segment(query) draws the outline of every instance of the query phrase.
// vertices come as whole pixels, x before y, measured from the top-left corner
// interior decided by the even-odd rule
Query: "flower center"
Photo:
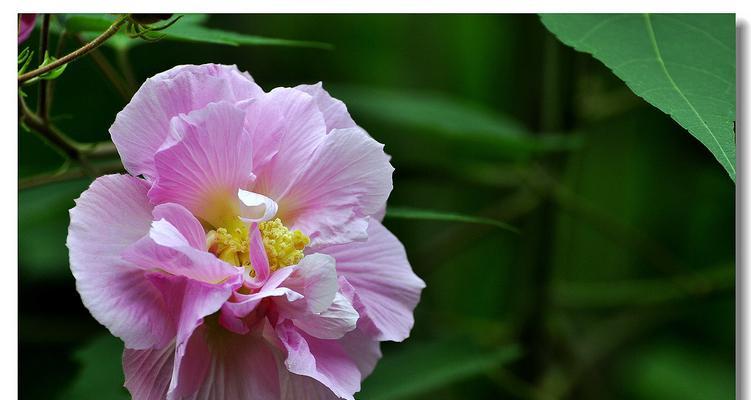
[[[281,268],[297,264],[302,258],[304,249],[310,242],[310,238],[298,230],[292,231],[282,224],[280,218],[259,223],[259,229],[266,254],[268,259],[269,267],[272,272]],[[238,218],[229,223],[226,227],[222,227],[209,231],[207,235],[208,250],[224,261],[233,265],[249,268],[253,277],[255,273],[250,260],[248,227]]]

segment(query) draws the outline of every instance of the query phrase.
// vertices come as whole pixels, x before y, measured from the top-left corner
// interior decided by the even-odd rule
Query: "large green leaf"
[[[421,394],[425,394],[456,382],[491,370],[518,358],[521,353],[517,346],[511,345],[497,348],[489,351],[478,348],[466,341],[443,341],[431,343],[409,344],[399,353],[389,355],[383,358],[372,375],[365,380],[362,392],[355,396],[360,399],[375,400],[391,400],[404,399]]]
[[[608,67],[638,95],[673,118],[709,149],[735,181],[735,126],[735,16],[728,14],[699,15],[663,14],[571,14],[567,15],[542,15],[542,23],[564,43],[580,51],[590,53]]]

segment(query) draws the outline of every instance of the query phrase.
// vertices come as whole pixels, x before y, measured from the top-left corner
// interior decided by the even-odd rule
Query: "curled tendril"
[[[160,40],[166,35],[157,33],[168,28],[178,21],[183,16],[181,15],[164,24],[159,26],[153,26],[139,21],[137,20],[143,18],[135,18],[131,15],[125,25],[125,33],[131,38],[139,38],[151,42]]]

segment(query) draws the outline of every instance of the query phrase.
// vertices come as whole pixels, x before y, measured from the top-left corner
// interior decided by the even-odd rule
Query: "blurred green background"
[[[331,94],[344,100],[355,120],[386,147],[396,169],[390,205],[461,213],[503,220],[519,229],[517,234],[494,226],[386,217],[385,224],[405,243],[414,271],[426,281],[412,336],[403,343],[384,343],[382,362],[363,386],[362,399],[725,399],[734,398],[734,184],[709,152],[668,116],[637,97],[601,63],[562,44],[532,15],[213,15],[206,26],[261,36],[324,42],[334,49],[268,46],[228,46],[163,40],[131,47],[126,61],[110,46],[97,51],[119,71],[124,62],[131,64],[136,83],[178,64],[223,63],[249,71],[264,89],[322,81]],[[80,301],[69,268],[65,244],[69,207],[91,181],[85,178],[19,189],[19,264],[20,394],[25,399],[127,399],[121,386],[120,345],[91,317]],[[72,63],[55,84],[51,108],[52,122],[83,143],[108,140],[107,130],[126,101],[102,73],[91,56]],[[58,169],[64,159],[37,137],[19,127],[19,180]],[[64,53],[80,45],[69,36],[62,48]],[[38,47],[38,28],[23,46]],[[35,104],[36,87],[27,89],[29,104]]]

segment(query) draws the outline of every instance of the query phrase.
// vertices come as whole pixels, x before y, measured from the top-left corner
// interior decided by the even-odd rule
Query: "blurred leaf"
[[[580,51],[590,53],[607,66],[638,95],[673,118],[708,148],[735,182],[735,160],[736,156],[734,124],[735,118],[735,17],[731,14],[656,15],[644,14],[553,14],[542,16],[542,23],[564,43]]]
[[[462,222],[466,223],[490,225],[516,233],[519,232],[517,228],[503,222],[489,218],[473,216],[449,212],[438,211],[419,209],[404,207],[389,207],[385,216],[390,218],[415,219],[452,222]]]
[[[23,74],[27,69],[33,57],[34,52],[27,47],[19,54],[18,59],[18,65],[20,66],[18,72],[19,75]]]
[[[601,308],[650,305],[680,300],[687,298],[703,296],[720,291],[733,289],[735,282],[735,270],[732,266],[694,273],[686,276],[676,276],[661,279],[590,282],[573,282],[567,281],[557,282],[554,291],[555,302],[557,306],[583,308]]]
[[[432,391],[493,369],[517,359],[522,351],[515,345],[508,345],[492,350],[478,348],[465,341],[442,341],[430,343],[411,343],[398,354],[390,354],[382,359],[373,374],[364,381],[362,391],[356,398],[371,400],[392,400],[403,399],[422,394],[426,394]]]
[[[74,206],[74,201],[89,184],[89,179],[79,180],[47,185],[19,192],[19,203],[18,226],[20,239],[18,243],[20,272],[23,277],[38,279],[51,279],[70,276],[70,271],[67,267],[68,263],[68,252],[65,244],[69,220],[68,210]]]
[[[303,47],[326,49],[333,49],[330,44],[317,42],[274,38],[238,33],[201,26],[206,21],[207,16],[199,14],[188,14],[172,26],[159,33],[164,35],[162,40],[168,40],[218,44],[234,46],[248,45],[253,46],[280,46]],[[84,38],[91,39],[109,27],[116,17],[109,15],[86,14],[69,16],[66,20],[65,25],[67,31],[82,33]],[[122,30],[105,43],[117,49],[125,49],[140,44],[149,43],[143,40],[129,38]]]
[[[735,399],[733,361],[724,362],[711,350],[711,346],[706,349],[691,343],[660,342],[659,345],[646,348],[642,351],[632,351],[632,355],[620,372],[621,386],[634,399],[693,400],[722,399]]]
[[[83,348],[77,351],[74,357],[82,366],[78,376],[67,390],[62,394],[61,399],[82,400],[97,400],[101,399],[116,400],[131,398],[123,386],[124,382],[121,359],[123,350],[123,343],[115,337],[110,335],[104,335],[95,339]]]
[[[336,87],[334,93],[344,99],[347,105],[357,112],[395,125],[427,132],[429,138],[441,137],[460,143],[464,146],[471,145],[476,149],[483,148],[486,152],[505,155],[515,158],[524,158],[534,153],[540,152],[566,150],[576,147],[576,139],[570,136],[551,134],[533,136],[518,122],[511,118],[492,111],[481,105],[450,98],[436,93],[421,93],[405,89],[401,91],[358,87]]]
[[[318,42],[272,38],[226,31],[218,29],[210,28],[195,24],[181,23],[177,23],[164,31],[165,39],[180,41],[221,44],[236,46],[246,45],[261,46],[280,46],[305,47],[323,49],[329,50],[333,48],[330,44]]]

